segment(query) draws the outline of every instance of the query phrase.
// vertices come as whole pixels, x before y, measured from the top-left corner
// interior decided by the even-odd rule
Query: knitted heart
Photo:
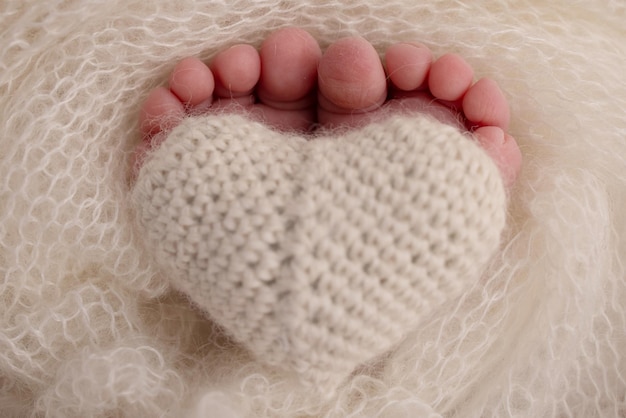
[[[505,219],[505,194],[498,170],[486,154],[473,141],[455,129],[424,117],[398,117],[335,137],[322,137],[309,141],[293,135],[280,134],[238,115],[191,118],[176,128],[148,158],[138,176],[132,195],[143,237],[156,262],[173,284],[256,356],[258,360],[296,373],[302,381],[322,392],[330,392],[357,366],[393,347],[427,315],[471,285],[497,247]]]

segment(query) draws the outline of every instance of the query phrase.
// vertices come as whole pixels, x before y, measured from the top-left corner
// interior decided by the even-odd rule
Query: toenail
[[[503,145],[505,144],[507,139],[505,134],[503,130],[501,128],[497,127],[490,127],[494,130],[493,139],[494,144],[499,145]],[[496,133],[497,130],[497,135]]]
[[[478,138],[479,142],[483,147],[488,148],[499,147],[505,144],[507,141],[506,135],[502,129],[496,126],[485,126],[478,128],[474,131]]]
[[[397,44],[400,45],[406,45],[413,48],[418,49],[427,49],[429,48],[420,43],[414,43],[405,42]]]

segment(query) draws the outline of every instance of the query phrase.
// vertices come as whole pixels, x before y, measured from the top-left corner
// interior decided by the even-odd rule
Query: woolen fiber
[[[156,417],[420,417],[555,416],[614,417],[626,415],[626,333],[624,260],[626,253],[626,87],[623,70],[626,59],[626,5],[620,1],[491,1],[453,0],[243,1],[8,1],[0,5],[0,183],[0,295],[0,415],[8,417]],[[299,26],[310,32],[324,48],[341,36],[362,35],[381,52],[394,41],[421,41],[438,56],[451,51],[466,57],[478,76],[498,80],[512,108],[511,134],[518,140],[525,160],[520,179],[511,193],[501,247],[480,276],[460,295],[436,307],[390,351],[363,366],[323,401],[293,383],[279,368],[259,362],[172,286],[155,261],[135,223],[129,179],[132,150],[138,142],[137,111],[150,89],[164,83],[178,59],[191,55],[207,60],[226,47],[245,41],[258,47],[268,33],[283,26]]]
[[[184,119],[146,159],[133,185],[132,200],[147,250],[171,283],[261,362],[293,374],[310,391],[326,398],[359,366],[392,349],[431,312],[469,288],[498,247],[505,221],[506,199],[502,177],[496,165],[471,136],[462,134],[458,129],[420,115],[398,116],[346,133],[333,132],[311,138],[294,134],[285,135],[238,115],[212,115]]]

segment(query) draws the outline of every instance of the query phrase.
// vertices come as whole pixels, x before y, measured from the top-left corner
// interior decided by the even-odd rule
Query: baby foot
[[[371,44],[361,38],[345,38],[331,45],[323,56],[317,43],[307,32],[292,27],[274,32],[266,39],[259,52],[249,45],[236,45],[218,54],[209,66],[194,58],[187,58],[178,63],[170,76],[168,88],[160,87],[151,92],[141,110],[139,120],[143,140],[135,154],[135,169],[139,168],[147,151],[157,145],[164,136],[186,116],[211,111],[242,111],[273,128],[281,130],[309,131],[313,127],[358,127],[391,114],[404,113],[423,113],[463,130],[472,131],[479,143],[499,167],[506,185],[512,186],[521,168],[521,154],[515,141],[507,132],[510,117],[508,103],[496,83],[484,78],[473,84],[473,69],[458,55],[448,54],[433,61],[431,50],[422,45],[403,43],[393,45],[386,51],[384,67]]]
[[[317,67],[322,54],[319,45],[307,32],[294,28],[286,28],[273,33],[263,43],[258,53],[251,45],[236,45],[218,54],[208,66],[196,58],[185,58],[177,64],[169,78],[168,87],[160,87],[153,90],[144,102],[139,115],[139,125],[143,140],[135,152],[135,172],[140,166],[147,151],[157,146],[167,133],[181,122],[187,115],[196,115],[207,112],[244,112],[249,116],[279,130],[307,131],[316,123],[316,99]]]
[[[440,121],[463,130],[473,131],[478,141],[498,166],[507,186],[513,185],[521,166],[521,154],[515,140],[506,132],[509,126],[510,114],[507,101],[496,83],[486,77],[473,84],[473,69],[463,58],[453,54],[447,54],[434,61],[430,49],[420,44],[399,43],[388,48],[385,55],[385,69],[371,44],[361,38],[345,38],[331,45],[321,59],[318,71],[319,89],[319,121],[322,126],[360,126],[388,115],[400,113],[419,113],[431,115]]]
[[[148,251],[170,282],[261,361],[284,369],[315,390],[329,394],[359,365],[387,351],[424,318],[473,284],[498,246],[506,215],[505,183],[513,183],[521,161],[516,143],[506,132],[510,120],[506,101],[495,83],[486,79],[473,84],[472,68],[456,55],[446,55],[433,62],[429,49],[416,44],[396,44],[387,50],[384,67],[371,45],[358,37],[333,43],[324,56],[309,35],[294,28],[272,34],[258,52],[244,44],[220,53],[209,66],[190,58],[178,63],[166,88],[154,89],[142,108],[140,122],[144,142],[135,154],[140,165],[147,148],[155,148],[136,178],[131,197]],[[308,131],[314,126],[327,127],[311,142],[293,131]],[[464,134],[471,129],[476,135],[476,144]],[[244,110],[246,117],[229,114]]]

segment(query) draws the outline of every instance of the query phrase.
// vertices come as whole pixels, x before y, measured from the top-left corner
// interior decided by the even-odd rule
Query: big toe
[[[253,114],[270,126],[280,130],[309,130],[315,121],[315,88],[317,81],[317,68],[322,52],[316,40],[304,30],[296,28],[284,28],[273,33],[265,40],[260,49],[261,71],[260,79],[256,91],[259,102],[252,110]]]
[[[261,62],[261,79],[257,91],[260,100],[264,103],[279,108],[291,109],[308,106],[312,103],[307,99],[314,89],[316,82],[317,68],[319,60],[322,54],[318,44],[312,36],[303,30],[296,28],[285,28],[272,33],[263,43],[260,50]],[[306,103],[296,103],[301,101],[306,101]]]
[[[319,107],[318,116],[321,123],[326,124],[335,120],[344,120],[341,115],[365,113],[378,108],[385,102],[387,95],[386,75],[378,54],[372,45],[363,38],[353,37],[342,39],[331,45],[322,57],[318,70],[318,93]]]

